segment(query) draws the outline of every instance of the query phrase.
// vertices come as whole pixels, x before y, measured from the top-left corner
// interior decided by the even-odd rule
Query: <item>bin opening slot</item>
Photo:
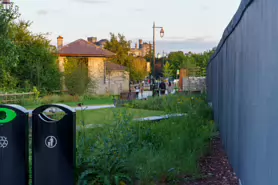
[[[66,114],[64,111],[56,107],[50,107],[46,109],[41,113],[40,112],[41,117],[46,121],[50,122],[57,121],[61,120]]]

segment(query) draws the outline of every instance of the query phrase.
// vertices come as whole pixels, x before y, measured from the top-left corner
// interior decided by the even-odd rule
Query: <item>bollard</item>
[[[28,111],[24,108],[20,106],[16,105],[0,105],[0,185],[28,185],[29,177],[28,178],[29,163],[28,138]]]
[[[33,185],[75,185],[75,173],[76,129],[76,115],[75,111],[70,106],[55,104],[57,105],[45,105],[37,108],[33,111],[32,116],[32,127],[33,139],[32,154],[33,164],[32,175]],[[65,112],[65,116],[59,120],[54,120],[46,116],[43,111],[51,107],[58,108]]]

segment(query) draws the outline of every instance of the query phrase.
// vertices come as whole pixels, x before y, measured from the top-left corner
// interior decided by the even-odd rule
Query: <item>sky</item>
[[[216,46],[220,40],[223,32],[237,10],[241,0],[142,0],[47,0],[13,0],[14,3],[19,6],[19,10],[21,14],[21,19],[33,21],[31,29],[34,33],[49,33],[49,38],[54,46],[57,44],[56,38],[60,35],[64,37],[64,45],[81,38],[85,39],[88,37],[95,37],[99,40],[105,38],[110,39],[110,32],[124,34],[127,40],[132,40],[132,47],[140,38],[147,42],[152,42],[152,27],[154,20],[156,25],[164,28],[165,34],[163,38],[160,38],[159,29],[156,30],[157,45],[156,49],[158,53],[175,51],[194,52],[200,52],[208,50]]]

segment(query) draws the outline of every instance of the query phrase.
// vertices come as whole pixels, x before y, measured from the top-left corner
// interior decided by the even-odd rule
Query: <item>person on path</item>
[[[139,85],[135,87],[136,97],[138,100],[139,96],[140,89]]]
[[[141,98],[145,98],[143,97],[144,89],[144,82],[140,83],[140,88]]]
[[[164,81],[162,81],[159,86],[160,92],[161,95],[165,95],[166,87],[166,85]]]
[[[172,90],[172,85],[170,80],[169,79],[168,86],[168,90],[167,88],[168,94],[168,95],[171,94]]]

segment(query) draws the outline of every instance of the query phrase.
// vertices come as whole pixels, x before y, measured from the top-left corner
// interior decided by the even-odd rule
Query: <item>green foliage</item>
[[[48,91],[60,89],[60,75],[56,61],[56,57],[51,52],[51,47],[48,40],[46,39],[46,35],[40,34],[35,34],[29,31],[30,25],[31,25],[29,21],[18,20],[19,16],[18,7],[11,6],[11,8],[6,10],[0,5],[0,78],[1,80],[0,85],[0,89],[7,91],[11,89],[20,89],[24,88],[28,91],[32,91],[32,87],[35,86],[41,91]]]
[[[111,39],[110,37],[110,41],[106,43],[104,48],[116,54],[115,56],[108,60],[112,61],[111,62],[125,66],[129,66],[132,60],[133,60],[133,56],[132,56],[128,54],[130,50],[130,44],[126,39],[124,35],[120,34],[116,35],[112,33],[110,33]]]
[[[131,55],[129,55],[130,49],[130,42],[126,40],[125,36],[121,34],[116,35],[112,33],[110,33],[111,37],[109,42],[106,43],[105,48],[106,49],[116,54],[116,55],[108,60],[111,61],[111,62],[122,65],[127,67],[127,70],[130,74],[130,79],[133,81],[142,81],[147,75],[147,66],[146,61],[144,58],[140,58],[134,57]]]
[[[206,76],[206,69],[208,65],[208,63],[210,59],[215,51],[213,48],[212,50],[206,51],[200,54],[194,54],[193,53],[192,58],[194,58],[196,65],[200,68],[200,72],[199,76]]]
[[[148,73],[146,69],[147,69],[147,61],[143,58],[139,57],[135,57],[137,58],[134,58],[130,65],[129,70],[130,74],[130,78],[134,81],[138,82],[143,80],[148,74]]]
[[[173,73],[173,70],[169,62],[166,62],[166,63],[163,68],[163,75],[165,78],[169,78],[172,77]]]
[[[165,183],[177,178],[181,175],[186,175],[193,176],[198,175],[198,160],[208,152],[210,140],[214,131],[214,125],[211,119],[211,111],[206,102],[203,96],[186,97],[179,95],[174,95],[168,98],[164,97],[156,98],[152,100],[141,101],[144,106],[140,105],[139,101],[134,104],[138,108],[158,109],[168,112],[174,112],[187,113],[185,117],[167,119],[158,123],[144,122],[132,122],[132,115],[128,113],[125,109],[115,109],[114,118],[114,124],[107,124],[97,128],[91,129],[82,129],[77,133],[78,137],[77,142],[78,146],[77,151],[77,178],[79,184],[101,184],[105,185],[126,184],[132,184],[137,181],[142,185],[156,184],[159,182]],[[155,103],[160,104],[155,106]]]
[[[188,69],[190,77],[191,76],[206,76],[206,68],[211,57],[214,52],[214,50],[212,50],[198,54],[189,52],[189,54],[188,55],[184,55],[184,53],[180,51],[178,52],[173,52],[169,54],[168,59],[169,62],[172,70],[172,74],[174,77],[178,77],[176,75],[177,70],[181,69],[183,68]]]
[[[70,57],[72,58],[66,58],[65,61],[64,66],[65,72],[64,70],[65,83],[68,90],[70,94],[76,95],[80,95],[84,94],[87,89],[88,89],[88,85],[93,82],[88,75],[88,62],[87,58],[74,58]]]
[[[34,88],[33,86],[33,91],[35,95],[35,100],[37,101],[39,98],[40,93],[35,86]]]

